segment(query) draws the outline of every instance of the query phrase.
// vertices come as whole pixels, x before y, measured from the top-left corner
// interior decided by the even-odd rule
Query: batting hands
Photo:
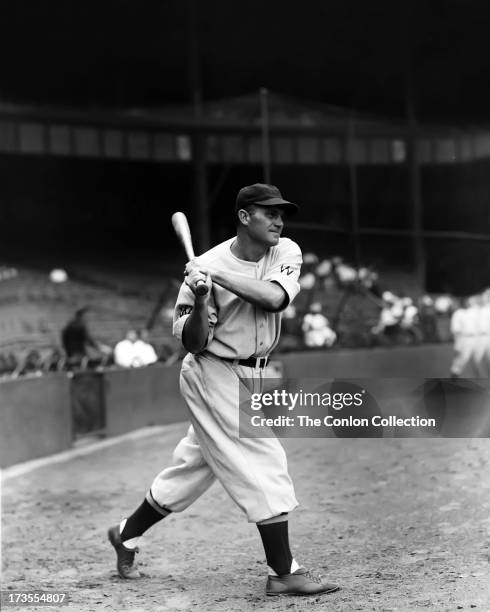
[[[209,270],[204,267],[198,262],[197,258],[195,258],[186,264],[184,273],[185,277],[185,282],[196,296],[196,288],[199,281],[204,281],[208,288],[208,292],[204,299],[208,299],[212,285],[212,281]],[[198,299],[202,299],[201,295]]]

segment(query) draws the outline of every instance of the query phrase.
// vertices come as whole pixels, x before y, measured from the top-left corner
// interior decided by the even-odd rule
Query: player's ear
[[[249,224],[250,218],[250,214],[247,210],[243,209],[240,209],[237,214],[238,220],[241,224],[246,226]]]

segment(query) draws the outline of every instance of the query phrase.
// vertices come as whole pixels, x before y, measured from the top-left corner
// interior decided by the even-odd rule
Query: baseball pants
[[[239,378],[247,378],[247,393],[260,393],[262,388],[262,372],[225,361],[210,354],[188,355],[183,360],[180,378],[180,388],[189,410],[191,424],[186,435],[178,444],[173,454],[172,464],[157,475],[152,484],[147,498],[150,503],[157,504],[162,508],[176,512],[184,510],[209,488],[212,483],[217,479],[235,502],[245,513],[249,522],[259,522],[293,510],[298,504],[295,496],[293,484],[288,472],[285,451],[277,438],[239,438],[239,385],[244,384]]]
[[[455,355],[452,363],[451,372],[457,376],[464,378],[478,378],[478,371],[475,359],[475,351],[476,345],[474,336],[461,336],[456,339],[454,346]]]

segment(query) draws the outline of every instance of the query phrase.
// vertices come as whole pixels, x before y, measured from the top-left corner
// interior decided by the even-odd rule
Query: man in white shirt
[[[114,351],[114,361],[116,365],[126,368],[134,367],[135,353],[135,344],[138,338],[137,333],[134,329],[130,329],[126,334],[125,338],[116,344]]]
[[[146,366],[158,362],[158,357],[155,350],[148,340],[149,334],[147,329],[140,329],[139,336],[134,344],[134,366]]]
[[[302,324],[302,330],[304,334],[304,343],[308,348],[330,347],[335,343],[337,336],[335,332],[330,328],[328,319],[322,313],[322,305],[316,302],[311,304],[309,312],[305,314]]]

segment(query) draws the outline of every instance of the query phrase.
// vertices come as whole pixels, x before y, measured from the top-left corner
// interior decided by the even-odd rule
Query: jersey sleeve
[[[294,299],[300,290],[299,279],[302,262],[302,254],[298,245],[291,240],[287,239],[279,246],[278,253],[270,269],[262,279],[265,280],[276,282],[284,289],[289,299],[283,308],[286,308]]]
[[[173,334],[181,343],[184,326],[194,307],[195,297],[189,286],[182,282],[179,292],[174,310],[173,323]],[[209,325],[207,342],[203,350],[208,346],[212,339],[214,334],[214,330],[217,320],[217,311],[212,292],[208,304],[208,321]]]

